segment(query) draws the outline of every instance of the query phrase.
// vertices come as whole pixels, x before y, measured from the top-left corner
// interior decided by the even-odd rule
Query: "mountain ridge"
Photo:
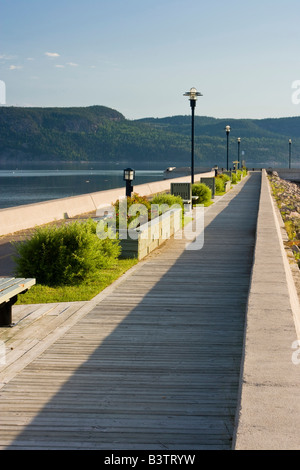
[[[146,164],[154,161],[161,162],[163,167],[189,164],[190,157],[191,116],[187,115],[172,116],[161,118],[144,118],[130,121],[120,112],[109,107],[95,105],[86,107],[65,107],[25,108],[4,106],[0,107],[0,163],[15,162],[65,162],[96,161],[100,163],[113,163],[120,162],[135,166],[142,162]],[[237,159],[237,137],[242,138],[241,147],[246,164],[267,166],[275,162],[280,166],[287,166],[289,138],[293,139],[293,154],[296,154],[300,141],[300,116],[290,117],[256,119],[216,118],[208,116],[195,116],[195,162],[197,166],[215,165],[225,166],[226,154],[226,140],[225,125],[230,125],[230,161]]]

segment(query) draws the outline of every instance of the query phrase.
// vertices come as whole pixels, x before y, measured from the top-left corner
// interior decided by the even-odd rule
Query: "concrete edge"
[[[249,309],[249,300],[252,282],[254,269],[255,250],[254,250],[252,267],[249,287],[247,304],[246,309],[244,329],[243,338],[243,348],[241,361],[239,381],[238,398],[235,417],[234,424],[234,430],[232,442],[232,450],[235,450],[236,446],[237,434],[239,425],[241,408],[242,399],[243,381],[245,361],[246,352],[245,347],[246,347],[247,327],[247,313]],[[260,207],[262,195],[262,185],[263,171],[261,174],[261,186],[260,190],[259,211]],[[257,244],[257,240],[258,236],[257,232],[257,228],[256,226],[255,245],[256,248]]]
[[[300,303],[292,272],[288,260],[287,254],[284,247],[283,241],[282,230],[284,226],[281,215],[272,195],[271,188],[267,177],[266,170],[262,170],[262,178],[258,217],[258,223],[261,210],[261,206],[263,194],[263,185],[266,185],[272,208],[273,215],[280,248],[280,253],[284,268],[291,312],[292,312],[296,335],[300,340]],[[242,404],[244,384],[246,383],[244,375],[245,371],[247,339],[248,327],[248,319],[250,294],[252,293],[252,286],[254,274],[256,267],[255,263],[257,244],[258,246],[258,230],[256,236],[252,270],[246,312],[243,345],[243,351],[241,361],[240,378],[239,382],[238,401],[236,411],[232,444],[232,450],[242,450],[242,449],[237,448],[237,443],[240,423],[242,419]],[[250,427],[248,431],[250,442],[252,437]],[[274,435],[274,443],[278,437]],[[273,431],[269,430],[269,434],[271,435]],[[253,450],[250,445],[249,450]]]

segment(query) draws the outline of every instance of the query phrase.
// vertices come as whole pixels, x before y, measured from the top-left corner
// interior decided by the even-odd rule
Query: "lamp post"
[[[229,125],[228,124],[225,128],[227,136],[227,165],[226,169],[228,170],[229,168],[229,137],[230,131],[231,129]]]
[[[126,197],[131,197],[131,194],[133,190],[132,182],[135,178],[135,170],[131,169],[132,168],[128,168],[123,170],[123,178],[125,182],[126,180]]]
[[[199,92],[197,92],[196,88],[191,88],[190,91],[185,93],[184,96],[188,96],[190,100],[190,104],[192,112],[192,121],[191,140],[191,183],[194,184],[194,116],[197,98],[199,96],[204,96]]]
[[[239,169],[240,165],[240,148],[241,138],[239,138],[237,139],[238,147],[238,168],[236,169]]]
[[[289,139],[289,169],[291,169],[291,161],[292,145],[292,141],[293,140]]]

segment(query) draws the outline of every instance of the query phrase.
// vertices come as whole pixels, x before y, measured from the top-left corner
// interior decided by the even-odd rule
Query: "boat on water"
[[[189,167],[169,167],[164,170],[164,179],[171,178],[175,178],[183,176],[187,176],[191,173],[191,168]],[[203,173],[211,171],[211,167],[202,167],[200,168],[195,168],[194,173],[195,171],[195,174],[199,173]]]

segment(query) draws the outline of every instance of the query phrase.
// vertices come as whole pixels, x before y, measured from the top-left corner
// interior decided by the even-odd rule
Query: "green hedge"
[[[180,205],[183,211],[184,211],[184,206],[183,202],[182,197],[169,194],[158,194],[151,200],[151,204],[156,204],[162,206],[161,209],[160,213],[165,212],[165,210],[163,210],[163,206],[166,205],[165,209],[168,210],[167,205],[170,209],[173,205]]]
[[[73,285],[86,279],[102,268],[109,267],[120,254],[119,241],[108,238],[101,240],[96,236],[96,228],[97,224],[92,219],[84,222],[74,222],[59,226],[50,226],[37,228],[31,238],[19,243],[13,243],[16,250],[17,254],[14,258],[16,265],[16,275],[22,277],[33,277],[37,279],[37,283],[50,286],[69,285]]]
[[[228,181],[230,181],[230,177],[228,175],[224,174],[220,174],[215,178],[216,192],[217,194],[225,192],[225,183]]]
[[[209,203],[211,199],[212,195],[212,192],[210,188],[203,183],[199,183],[201,184],[196,184],[192,185],[192,195],[194,196],[198,196],[198,198],[196,202],[196,204],[202,204]]]

